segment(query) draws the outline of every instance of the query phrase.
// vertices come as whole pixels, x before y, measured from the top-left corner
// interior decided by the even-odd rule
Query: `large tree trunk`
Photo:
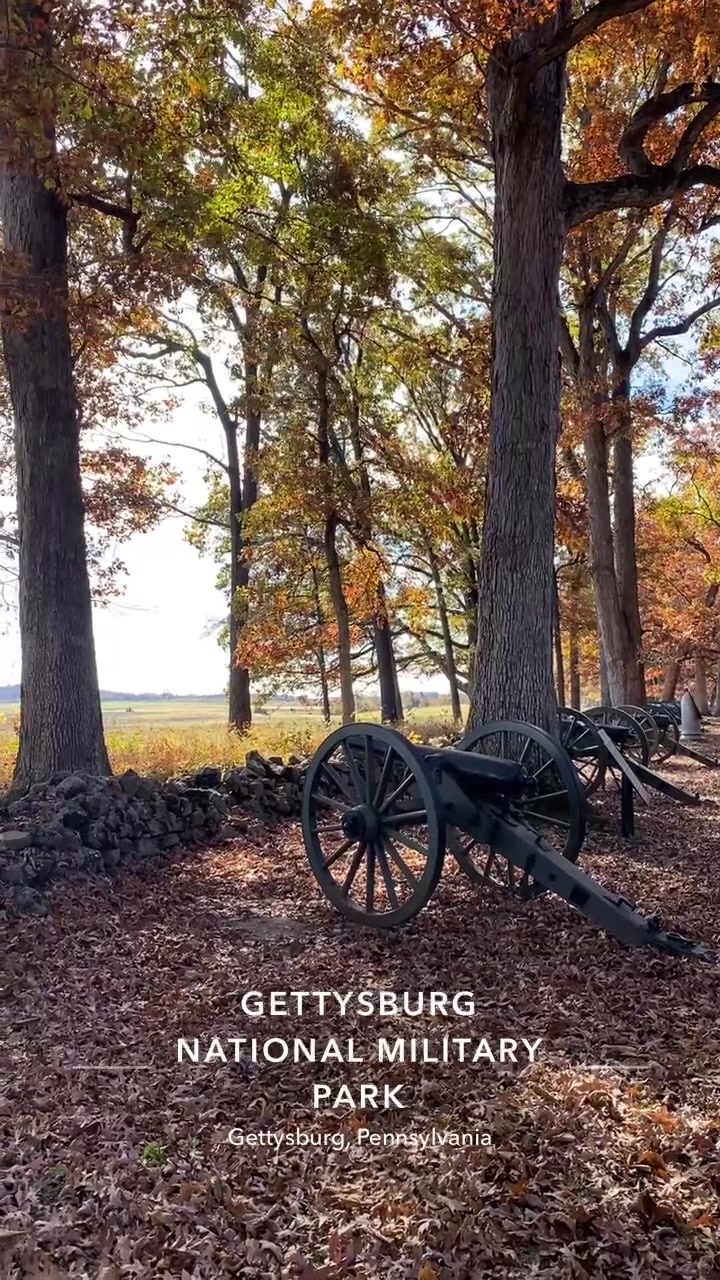
[[[664,701],[672,701],[675,697],[675,693],[680,675],[681,665],[679,661],[672,661],[666,665],[662,689],[661,698]]]
[[[88,577],[79,450],[79,427],[68,320],[67,239],[66,207],[54,189],[47,188],[34,160],[1,137],[3,161],[0,165],[0,214],[6,255],[15,263],[14,287],[18,303],[16,319],[5,309],[2,336],[15,424],[19,542],[19,618],[22,656],[20,742],[12,790],[17,794],[58,771],[80,771],[107,776],[111,771],[104,740],[92,625],[91,591]],[[41,6],[20,5],[15,13],[28,22],[28,41],[42,38]],[[46,119],[44,140],[49,158],[54,155],[53,127]]]
[[[639,608],[633,458],[632,425],[629,396],[629,379],[622,378],[614,394],[617,416],[616,421],[617,429],[613,441],[614,483],[613,494],[614,534],[614,554],[618,596],[624,622],[626,658],[625,663],[625,699],[630,705],[644,706],[646,701],[644,669],[642,658],[642,628]]]
[[[487,86],[495,169],[493,328],[493,370],[486,501],[480,576],[478,643],[469,724],[474,727],[490,719],[528,720],[553,732],[556,728],[556,700],[553,676],[553,615],[555,460],[560,415],[559,280],[564,245],[563,174],[561,159],[561,129],[565,90],[565,60],[559,59],[527,79],[509,74],[502,55],[489,60]],[[534,28],[515,42],[528,51],[538,40],[541,28]],[[570,7],[562,0],[555,21],[564,21]]]

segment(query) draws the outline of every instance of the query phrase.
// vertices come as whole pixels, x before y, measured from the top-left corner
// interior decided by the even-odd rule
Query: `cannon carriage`
[[[302,811],[303,836],[311,868],[324,894],[342,915],[358,924],[387,929],[409,922],[428,904],[439,883],[446,854],[451,854],[474,883],[499,886],[524,899],[552,891],[628,946],[648,945],[677,954],[712,960],[715,954],[679,935],[662,930],[658,919],[646,919],[622,896],[611,894],[576,865],[585,835],[585,794],[568,752],[560,743],[533,726],[501,721],[470,733],[456,749],[415,745],[393,729],[375,724],[349,724],[330,734],[311,760],[304,783]]]

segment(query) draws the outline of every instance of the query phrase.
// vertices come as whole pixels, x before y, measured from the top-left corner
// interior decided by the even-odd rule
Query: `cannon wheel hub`
[[[377,812],[369,805],[362,805],[352,808],[343,815],[342,822],[343,833],[349,838],[360,841],[371,842],[378,836],[380,829],[380,823]]]

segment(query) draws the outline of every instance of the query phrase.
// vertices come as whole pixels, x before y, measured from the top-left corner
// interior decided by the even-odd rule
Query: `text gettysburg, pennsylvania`
[[[443,1034],[434,1037],[381,1035],[368,1053],[354,1037],[319,1039],[315,1037],[256,1037],[244,1035],[180,1038],[177,1042],[177,1062],[208,1066],[248,1062],[276,1065],[286,1063],[312,1063],[445,1064],[453,1062],[499,1064],[535,1063],[542,1040],[509,1035],[496,1038]],[[477,1011],[473,992],[398,992],[382,990],[352,992],[327,991],[245,992],[239,1004],[246,1019],[325,1017],[356,1019],[442,1018],[473,1018]],[[335,1086],[313,1083],[313,1109],[357,1108],[361,1110],[409,1106],[409,1101],[401,1095],[408,1086],[370,1083]]]

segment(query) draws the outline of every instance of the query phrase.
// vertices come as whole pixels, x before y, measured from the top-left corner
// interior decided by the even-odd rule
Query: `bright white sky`
[[[223,595],[214,589],[215,567],[185,542],[182,535],[184,520],[172,517],[153,532],[137,536],[116,549],[129,570],[124,597],[104,608],[95,608],[94,623],[100,687],[125,692],[222,693],[226,683],[226,657],[213,636],[204,634],[210,622],[223,617],[225,606]],[[189,506],[203,500],[202,459],[186,451],[147,447],[146,452],[158,458],[169,455],[183,475],[182,489],[184,502]],[[0,642],[0,684],[14,684],[20,681],[20,647],[16,615],[6,611]],[[208,447],[217,446],[210,425],[201,419],[201,432],[194,416],[190,422],[179,420],[164,433],[165,439],[186,439],[200,444],[199,435],[206,435]]]

